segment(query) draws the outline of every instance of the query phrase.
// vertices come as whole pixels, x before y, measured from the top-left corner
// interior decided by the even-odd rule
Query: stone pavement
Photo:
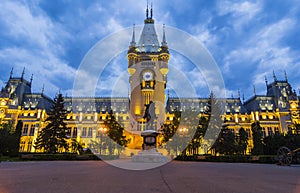
[[[165,193],[173,192],[180,193],[263,193],[300,193],[300,166],[283,167],[275,165],[261,164],[216,163],[196,162],[180,162],[174,161],[157,168],[146,170],[136,171],[121,169],[110,165],[102,161],[54,161],[48,162],[0,162],[0,193],[103,193],[148,193],[152,192]]]

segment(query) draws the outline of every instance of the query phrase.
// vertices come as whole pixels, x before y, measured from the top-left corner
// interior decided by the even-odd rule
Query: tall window
[[[25,146],[25,141],[21,141],[20,146],[20,152],[24,152]]]
[[[32,146],[32,141],[29,141],[28,144],[27,148],[27,152],[31,152]]]
[[[271,127],[268,127],[268,136],[274,135],[273,134],[273,132]]]
[[[279,128],[277,127],[275,127],[275,134],[278,135],[279,133]]]
[[[28,124],[24,124],[22,135],[27,135],[28,131]]]
[[[35,124],[34,124],[32,126],[31,124],[30,130],[29,136],[30,134],[30,136],[34,136],[35,126]]]
[[[68,127],[66,133],[67,137],[69,138],[71,135],[71,129],[72,128]]]
[[[82,137],[85,138],[87,133],[87,128],[85,127],[83,127],[82,132]]]
[[[266,136],[266,132],[264,127],[262,127],[262,137],[265,138]]]
[[[250,136],[250,129],[246,129],[247,135],[250,139],[251,134]]]
[[[77,136],[77,127],[74,127],[73,129],[72,138],[76,138]]]
[[[91,138],[92,138],[92,128],[90,128],[92,127],[88,128],[88,137]]]

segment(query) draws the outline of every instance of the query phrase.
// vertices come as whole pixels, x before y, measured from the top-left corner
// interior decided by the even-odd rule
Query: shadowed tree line
[[[71,152],[80,154],[83,153],[83,148],[82,144],[74,139],[72,139],[70,144],[68,143],[67,130],[68,132],[67,124],[65,123],[67,112],[64,107],[64,99],[62,94],[58,94],[54,99],[54,103],[49,112],[46,121],[47,125],[39,133],[37,139],[35,143],[35,148],[42,151],[46,153],[55,153],[66,152],[71,151]],[[117,122],[115,116],[111,110],[107,118],[104,122],[105,127],[107,128],[107,132],[103,137],[101,143],[93,142],[93,149],[107,149],[109,155],[113,155],[115,153],[114,150],[117,150],[117,155],[126,146],[127,142],[123,134],[124,128]],[[103,138],[107,138],[104,141]],[[105,141],[105,143],[102,142]]]
[[[13,156],[17,156],[19,152],[20,142],[20,141],[22,126],[23,125],[21,121],[19,121],[16,127],[11,123],[6,124],[6,123],[0,125],[0,155]]]
[[[250,137],[244,128],[240,128],[237,133],[225,126],[221,126],[210,122],[219,119],[221,114],[218,108],[217,102],[212,92],[208,101],[208,106],[204,113],[207,116],[197,116],[196,112],[191,109],[182,112],[176,109],[173,111],[174,117],[171,124],[164,124],[162,128],[162,143],[159,145],[165,145],[165,146],[169,153],[174,152],[175,156],[188,154],[191,155],[198,155],[200,146],[206,154],[207,150],[213,154],[226,155],[245,155],[247,151],[247,148]],[[279,148],[283,146],[286,146],[292,150],[300,147],[300,124],[295,124],[291,125],[288,133],[275,133],[266,137],[263,137],[263,129],[260,125],[260,122],[256,121],[251,126],[253,146],[251,150],[251,155],[276,155]],[[180,133],[180,127],[187,127],[188,133],[184,134],[193,136],[187,144],[186,141],[182,142],[183,137]],[[210,132],[210,138],[214,139],[214,134],[216,139],[214,143],[210,145],[208,140],[206,138],[207,132]],[[215,113],[212,113],[212,104],[215,104]],[[210,149],[205,149],[205,147],[210,147]],[[210,123],[214,126],[209,127]],[[212,130],[219,131],[217,132],[212,132]],[[186,124],[189,122],[193,124]]]

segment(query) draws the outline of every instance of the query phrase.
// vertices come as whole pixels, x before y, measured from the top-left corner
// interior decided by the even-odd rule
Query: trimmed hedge
[[[30,154],[22,154],[20,155],[20,159],[24,161],[28,160],[29,161],[46,161],[63,160],[100,160],[96,155],[92,154],[85,154],[81,155],[73,154],[41,154],[34,153]]]
[[[212,162],[219,162],[238,163],[267,163],[272,164],[277,163],[276,158],[276,156],[272,155],[251,156],[249,155],[225,155],[221,156],[205,155],[201,155],[185,156],[181,156],[183,155],[175,157],[175,160],[184,161],[193,161]]]

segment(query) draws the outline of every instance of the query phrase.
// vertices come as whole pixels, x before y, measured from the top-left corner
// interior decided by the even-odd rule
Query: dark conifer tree
[[[109,115],[105,121],[104,120],[104,125],[107,127],[107,131],[106,136],[110,139],[106,139],[106,144],[110,155],[114,155],[114,151],[116,148],[118,155],[120,152],[120,151],[125,148],[129,140],[126,140],[126,137],[123,132],[124,132],[124,129],[116,119],[112,111],[109,114]]]
[[[246,153],[248,142],[248,135],[244,128],[240,128],[239,130],[239,134],[237,142],[238,144],[238,152],[242,154],[243,155],[247,154]]]
[[[22,126],[23,125],[21,121],[19,121],[15,129],[12,123],[5,124],[1,124],[0,127],[0,153],[11,156],[17,156],[19,151],[20,143],[20,141]]]
[[[255,155],[262,155],[263,153],[263,144],[262,129],[260,125],[259,121],[254,122],[252,125],[251,125],[253,141],[253,145],[252,154]]]
[[[37,149],[44,150],[44,152],[51,153],[55,153],[59,152],[66,151],[68,150],[67,135],[67,129],[65,121],[67,112],[64,107],[64,100],[63,95],[59,93],[54,99],[54,102],[52,107],[51,108],[47,118],[45,122],[47,123],[46,127],[41,130],[38,135],[37,139],[35,143],[35,148]]]

